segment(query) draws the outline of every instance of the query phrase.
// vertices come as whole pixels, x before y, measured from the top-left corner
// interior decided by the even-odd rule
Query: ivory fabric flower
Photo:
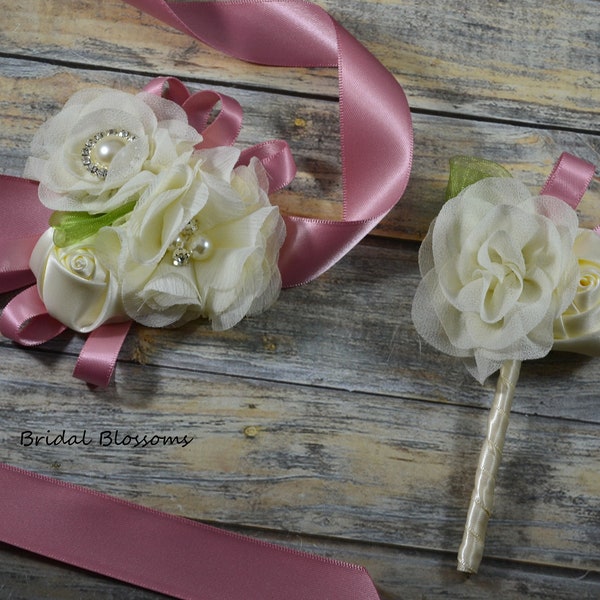
[[[532,197],[525,185],[511,178],[489,177],[468,186],[457,196],[447,201],[432,224],[419,252],[419,264],[422,276],[413,304],[413,320],[418,333],[430,344],[443,352],[463,358],[469,370],[481,383],[507,360],[524,360],[542,357],[551,350],[553,342],[553,322],[572,302],[577,284],[577,262],[573,254],[573,245],[578,226],[577,214],[564,201],[548,196]]]
[[[175,103],[149,93],[130,94],[117,90],[102,88],[89,88],[76,93],[67,102],[61,111],[41,126],[32,142],[32,155],[25,166],[25,176],[40,182],[39,191],[40,201],[49,208],[61,211],[84,211],[92,214],[108,212],[124,204],[150,184],[158,172],[178,161],[187,161],[203,138],[188,122],[187,116],[183,109]]]
[[[124,309],[134,321],[153,327],[177,326],[199,317],[210,318],[214,330],[231,328],[246,315],[255,314],[267,308],[276,300],[282,285],[277,263],[279,250],[284,240],[285,228],[278,209],[270,204],[267,193],[268,179],[260,161],[253,159],[248,166],[234,166],[240,154],[237,150],[228,147],[197,151],[195,165],[184,167],[180,165],[162,173],[141,197],[133,211],[118,226],[104,228],[98,235],[101,244],[120,246],[118,266]]]
[[[48,229],[39,239],[30,257],[30,266],[37,280],[38,292],[49,314],[73,330],[84,333],[92,331],[104,323],[122,321],[128,319],[121,301],[120,286],[115,274],[100,256],[110,254],[110,248],[98,249],[94,237],[65,248],[57,248],[53,242],[53,229]]]
[[[580,229],[574,244],[574,253],[578,262],[579,271],[577,291],[571,304],[554,322],[554,349],[580,353],[592,356],[600,356],[600,235],[594,231],[586,229]]]

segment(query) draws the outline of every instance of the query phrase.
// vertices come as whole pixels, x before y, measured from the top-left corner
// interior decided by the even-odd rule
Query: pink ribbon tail
[[[300,552],[221,530],[190,520],[147,508],[91,490],[0,463],[0,541],[91,571],[177,598],[191,600],[261,600],[274,599],[297,600],[380,600],[375,588],[367,572],[361,567]]]
[[[554,167],[541,192],[542,195],[549,195],[561,199],[575,209],[578,205],[589,185],[595,173],[595,166],[588,162],[565,152],[559,158]]]
[[[118,355],[132,323],[130,320],[123,323],[105,324],[92,331],[88,336],[78,358],[73,372],[73,376],[82,380],[93,386],[105,388],[109,385],[115,368]]]

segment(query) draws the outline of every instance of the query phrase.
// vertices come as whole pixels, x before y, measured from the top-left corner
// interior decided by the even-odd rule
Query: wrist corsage
[[[150,327],[175,327],[199,318],[209,319],[215,331],[231,328],[246,316],[258,314],[273,304],[282,288],[304,284],[325,272],[376,226],[399,200],[407,184],[412,161],[412,127],[406,97],[396,80],[364,48],[351,46],[372,67],[363,83],[381,98],[369,120],[362,108],[361,88],[345,82],[354,79],[352,67],[339,68],[340,91],[346,110],[340,112],[343,204],[343,219],[337,221],[282,214],[268,197],[294,179],[296,167],[287,143],[275,139],[241,150],[234,147],[242,123],[242,108],[232,97],[211,91],[192,93],[174,78],[157,78],[137,95],[109,89],[86,89],[75,94],[59,113],[46,122],[35,136],[24,179],[2,176],[7,219],[0,223],[0,292],[16,290],[34,282],[9,302],[0,315],[0,333],[24,346],[43,344],[68,328],[88,335],[73,374],[91,384],[105,388],[111,380],[119,350],[133,321]],[[390,124],[397,135],[389,135]]]
[[[238,164],[241,151],[230,145],[203,147],[203,137],[189,123],[185,110],[175,102],[147,91],[136,95],[108,89],[88,89],[75,94],[58,114],[45,123],[33,139],[33,154],[26,166],[25,176],[39,181],[39,200],[52,211],[49,229],[42,235],[31,255],[30,265],[37,281],[39,294],[50,315],[77,332],[90,332],[105,323],[130,320],[153,327],[177,326],[200,317],[209,318],[214,329],[229,329],[244,317],[267,309],[276,299],[282,284],[276,260],[285,236],[285,228],[277,207],[270,205],[268,176],[261,162],[254,156],[246,165]]]
[[[417,332],[433,347],[450,355],[462,358],[468,371],[482,384],[495,371],[500,370],[496,392],[489,418],[486,440],[481,452],[463,539],[458,558],[458,569],[468,573],[476,573],[483,554],[485,534],[492,509],[495,481],[500,462],[510,409],[522,361],[544,357],[553,348],[600,356],[599,294],[600,290],[600,238],[597,232],[579,228],[575,209],[594,173],[593,166],[564,153],[540,195],[532,196],[527,188],[499,165],[485,160],[461,157],[452,160],[446,202],[430,227],[419,252],[419,265],[422,277],[413,301],[412,316]]]

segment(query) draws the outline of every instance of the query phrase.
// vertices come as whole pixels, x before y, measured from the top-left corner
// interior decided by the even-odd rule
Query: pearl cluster
[[[86,141],[81,153],[83,166],[91,173],[101,179],[105,179],[111,162],[116,155],[126,144],[135,140],[136,136],[125,130],[110,129],[106,131],[100,131]]]
[[[174,241],[168,248],[171,252],[172,264],[177,267],[185,266],[189,263],[191,259],[202,260],[206,259],[209,255],[212,249],[212,245],[209,239],[200,235],[196,235],[199,225],[197,219],[193,217],[186,225]]]

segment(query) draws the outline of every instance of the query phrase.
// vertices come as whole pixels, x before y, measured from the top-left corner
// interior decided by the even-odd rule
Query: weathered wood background
[[[458,363],[421,343],[410,322],[410,305],[418,280],[417,247],[443,200],[448,156],[469,153],[499,161],[534,189],[541,185],[562,150],[600,165],[600,4],[598,0],[446,1],[370,0],[318,1],[381,60],[404,86],[413,112],[415,132],[414,172],[406,195],[373,235],[316,282],[284,292],[274,309],[225,333],[213,333],[201,322],[171,332],[134,327],[120,355],[115,382],[107,391],[92,391],[70,375],[83,338],[69,333],[42,347],[27,351],[0,339],[0,460],[111,493],[152,507],[367,566],[383,598],[521,598],[590,599],[600,597],[600,360],[558,353],[523,366],[498,483],[496,503],[480,574],[468,579],[454,568],[494,381],[481,388]],[[0,0],[0,172],[20,176],[34,130],[82,86],[101,84],[135,91],[156,75],[177,75],[194,88],[226,89],[246,110],[241,146],[277,136],[289,140],[299,167],[298,179],[275,199],[286,212],[317,216],[339,217],[340,203],[336,71],[329,69],[274,69],[245,64],[219,54],[117,0]],[[153,594],[0,546],[0,598],[155,598]],[[187,448],[65,447],[22,447],[20,432],[61,432],[98,434],[105,430],[194,436]],[[600,182],[596,177],[579,208],[583,226],[600,223]]]

